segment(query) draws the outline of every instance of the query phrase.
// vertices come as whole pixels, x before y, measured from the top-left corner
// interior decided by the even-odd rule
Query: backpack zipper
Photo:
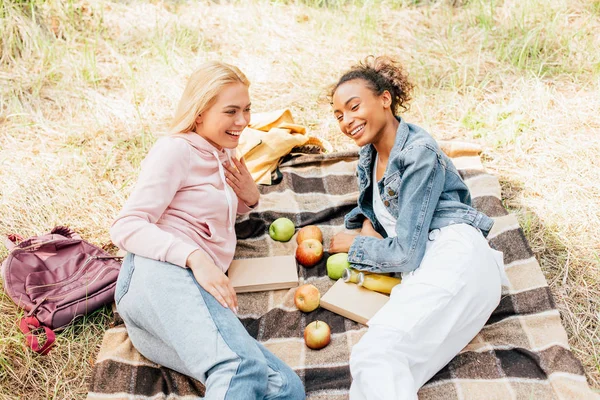
[[[26,294],[30,294],[37,289],[42,288],[62,285],[63,286],[67,285],[77,279],[82,272],[84,272],[89,263],[94,260],[99,259],[111,259],[122,258],[119,256],[89,256],[84,263],[75,274],[71,276],[68,280],[49,284],[33,286],[26,289]]]
[[[47,297],[44,297],[41,301],[37,302],[33,308],[27,313],[26,317],[28,317],[32,316],[37,309],[47,300]]]
[[[42,304],[48,300],[55,300],[66,297],[71,293],[80,288],[76,288],[68,292],[61,295],[51,297],[47,296],[38,302],[36,302],[34,307],[26,314],[26,318],[27,317],[33,316],[35,312]],[[96,281],[104,271],[112,268],[107,266],[98,272],[91,282],[87,283],[90,285]],[[104,257],[107,258],[123,258],[118,256],[116,257]]]
[[[78,287],[60,295],[50,297],[46,297],[43,301],[48,300],[54,300],[66,297],[67,296],[71,293],[81,288],[79,287]],[[107,267],[102,268],[91,281],[86,284],[88,286],[92,284],[99,278],[102,273],[111,268],[110,266],[105,266]]]
[[[47,287],[62,285],[66,285],[70,283],[76,279],[80,273],[84,271],[87,266],[94,258],[94,256],[89,256],[86,260],[82,266],[77,270],[78,271],[65,281],[57,282],[48,284],[33,286],[26,289],[26,294],[30,294],[37,289]]]

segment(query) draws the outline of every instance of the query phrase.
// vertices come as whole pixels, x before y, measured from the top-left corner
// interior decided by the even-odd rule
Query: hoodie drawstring
[[[220,176],[224,185],[224,189],[228,205],[228,224],[227,228],[230,233],[233,229],[233,226],[235,222],[233,212],[233,200],[230,191],[229,185],[227,184],[223,166],[219,158],[217,151],[216,150],[212,152],[217,160],[219,171]],[[232,163],[229,155],[226,151],[226,155],[229,163]]]

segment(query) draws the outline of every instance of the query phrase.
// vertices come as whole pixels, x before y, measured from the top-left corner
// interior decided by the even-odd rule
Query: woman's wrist
[[[255,208],[258,204],[260,199],[260,195],[259,198],[258,196],[254,202],[245,202],[246,206],[250,208]]]
[[[197,249],[191,253],[188,257],[186,262],[186,266],[192,270],[201,267],[206,264],[206,256],[204,252],[200,249]]]

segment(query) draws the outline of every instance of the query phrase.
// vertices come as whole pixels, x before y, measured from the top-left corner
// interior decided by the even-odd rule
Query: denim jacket
[[[377,232],[385,239],[363,236],[357,236],[350,247],[348,260],[354,268],[375,272],[409,272],[418,268],[422,260],[430,231],[454,224],[465,223],[477,228],[486,236],[494,223],[492,219],[471,207],[471,198],[468,189],[451,161],[441,150],[433,137],[420,127],[405,122],[399,117],[399,123],[395,140],[384,176],[377,184],[385,207],[397,220],[395,228],[397,237],[387,237],[385,230],[375,217],[372,198],[372,171],[375,159],[375,149],[372,143],[360,149],[357,171],[359,190],[358,206],[345,216],[345,226],[349,229],[361,228],[364,219],[368,218]]]

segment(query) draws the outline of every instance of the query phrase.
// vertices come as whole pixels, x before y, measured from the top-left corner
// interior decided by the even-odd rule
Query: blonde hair
[[[215,101],[217,96],[224,86],[234,83],[241,83],[248,87],[250,83],[246,76],[235,66],[221,62],[215,61],[210,61],[201,65],[190,77],[180,100],[169,130],[169,134],[185,133],[196,130],[196,119],[199,115],[210,107]]]

